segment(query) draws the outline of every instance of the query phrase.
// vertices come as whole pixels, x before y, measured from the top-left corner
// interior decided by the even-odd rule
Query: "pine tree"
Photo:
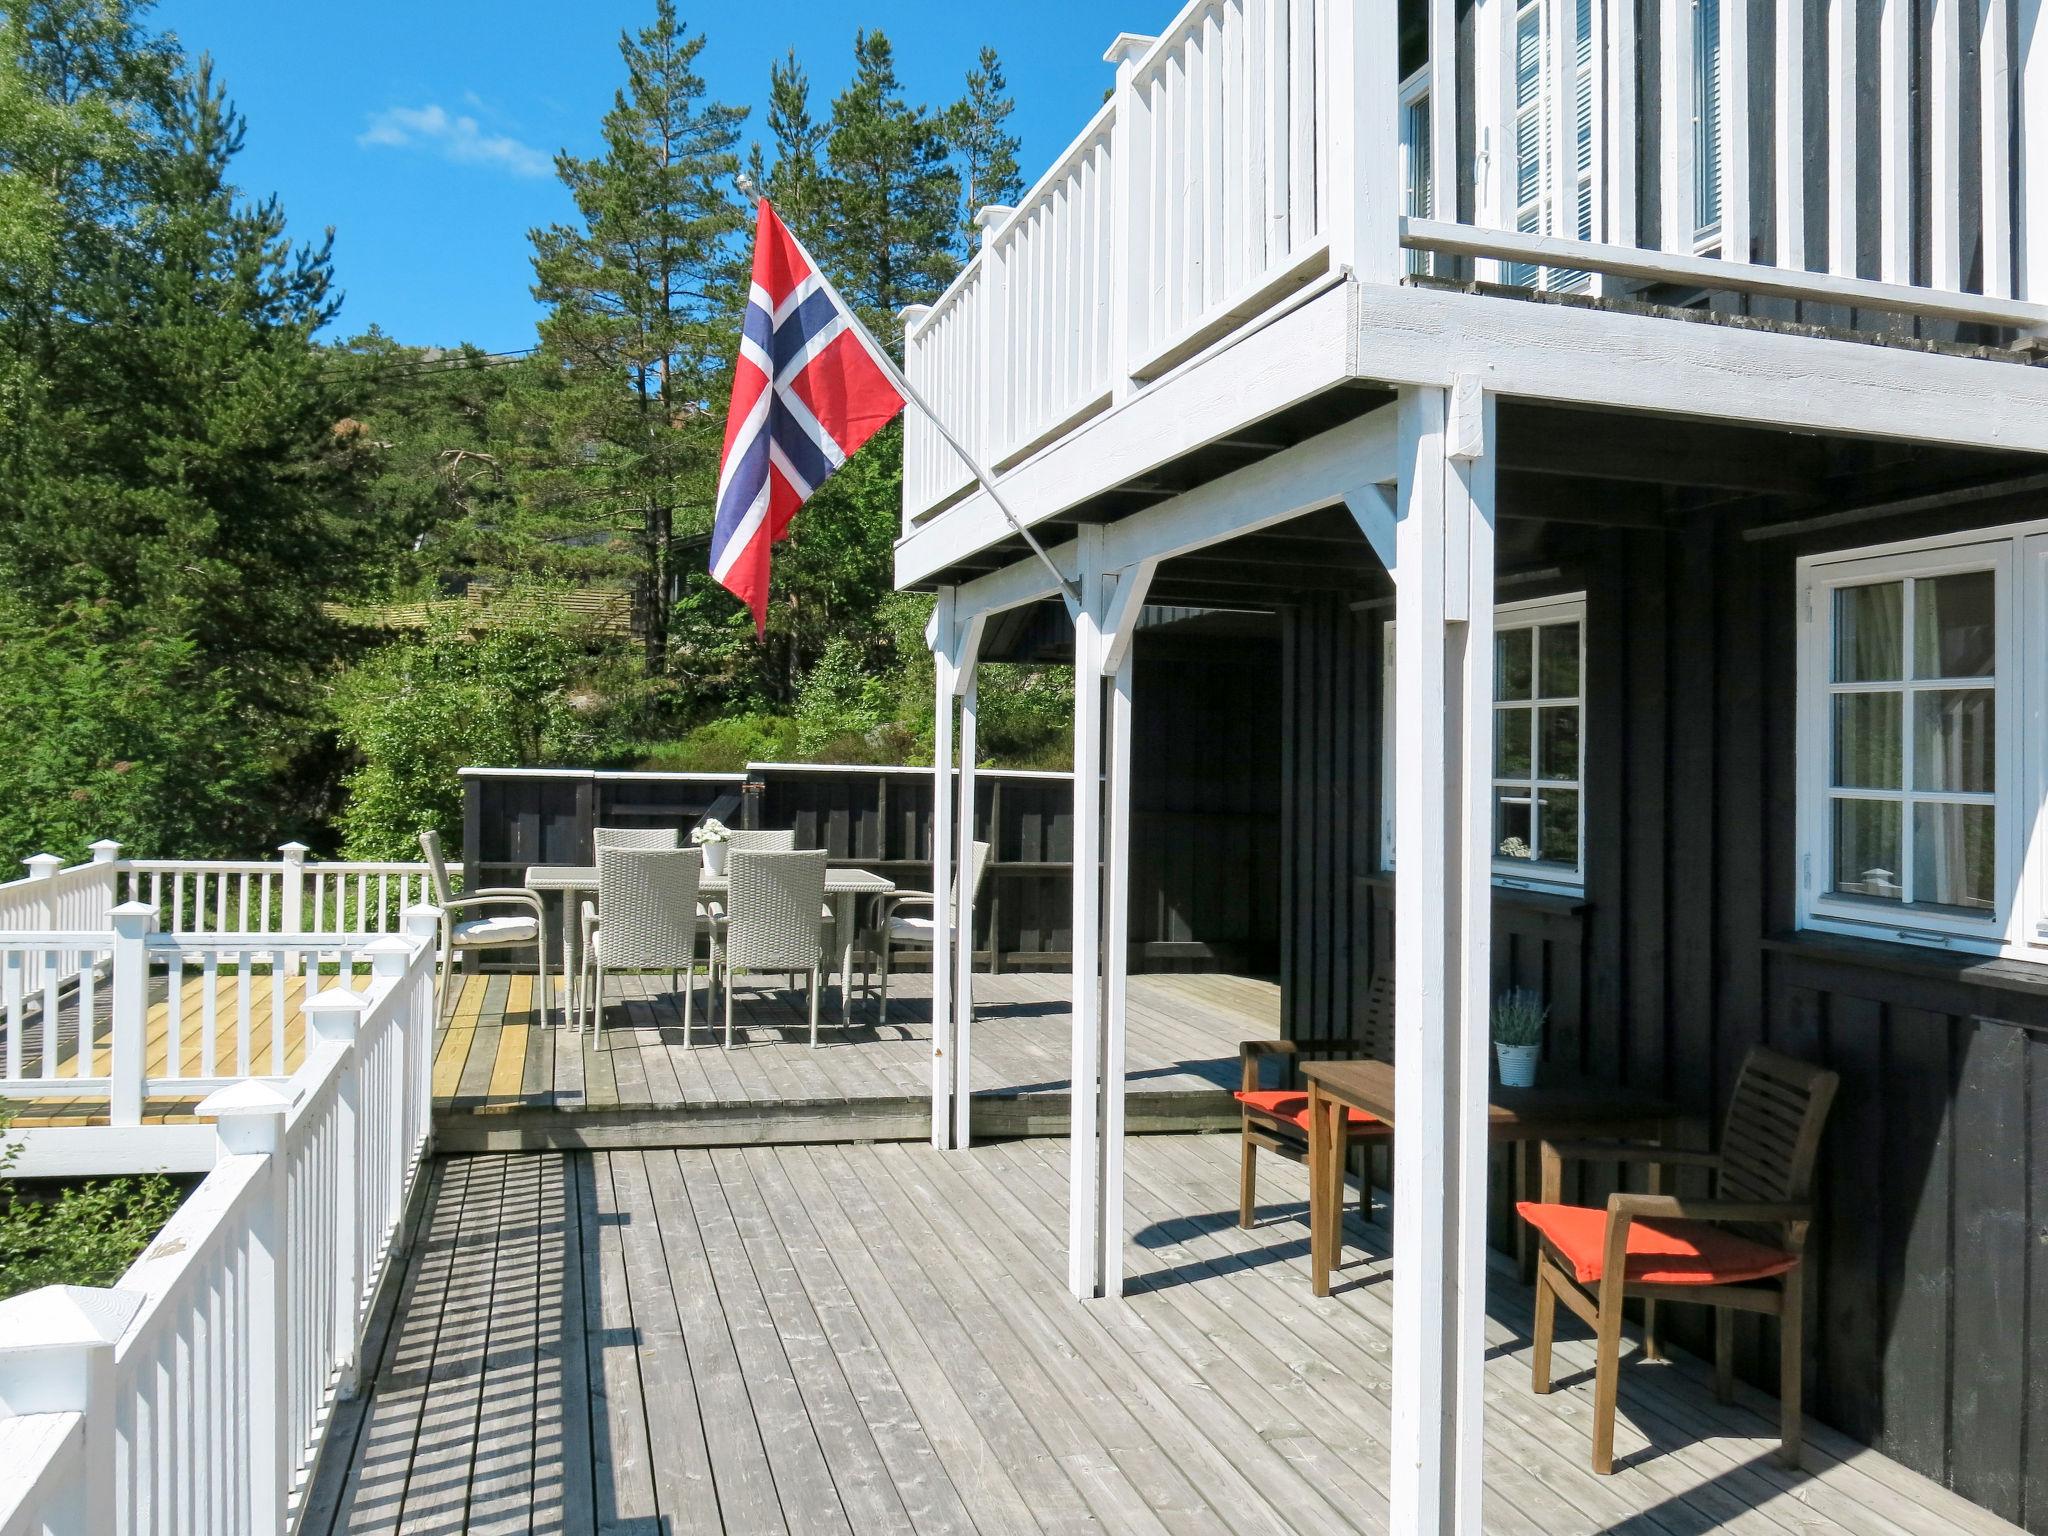
[[[828,141],[830,214],[825,259],[836,269],[843,294],[883,340],[895,337],[897,312],[905,305],[932,302],[943,290],[959,266],[952,236],[960,197],[960,176],[950,160],[946,116],[906,102],[894,68],[892,45],[881,32],[856,34],[854,79],[834,101]]]
[[[763,148],[757,141],[750,156],[750,173],[755,184],[768,196],[785,222],[810,250],[824,250],[829,236],[824,156],[829,128],[815,119],[810,110],[808,78],[793,50],[771,68],[767,123],[774,152],[773,164],[764,166]]]
[[[530,510],[569,526],[627,535],[635,615],[650,676],[667,668],[672,596],[671,547],[679,509],[694,523],[708,526],[721,434],[719,416],[744,275],[742,215],[729,190],[746,109],[712,101],[696,66],[706,40],[684,32],[672,0],[658,0],[653,24],[620,40],[628,79],[603,123],[604,154],[594,159],[558,155],[558,174],[574,196],[582,222],[532,231],[537,297],[551,307],[540,327],[544,358],[560,366],[537,371],[527,404],[538,440],[521,490]]]
[[[1025,190],[1019,167],[1020,140],[1005,125],[1015,109],[996,50],[984,45],[976,67],[966,76],[966,93],[949,112],[949,134],[961,162],[962,212],[960,227],[970,258],[979,239],[974,217],[988,205],[1014,205]]]

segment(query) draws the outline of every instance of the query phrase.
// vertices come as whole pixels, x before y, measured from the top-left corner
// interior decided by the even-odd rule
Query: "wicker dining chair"
[[[672,850],[679,847],[679,836],[676,828],[616,828],[598,827],[593,830],[593,847],[595,852],[601,853],[615,849]]]
[[[421,832],[419,842],[429,867],[430,883],[441,914],[441,964],[437,983],[442,1015],[452,998],[448,984],[458,952],[534,946],[536,954],[536,1010],[544,1028],[547,1020],[546,934],[544,905],[539,894],[524,888],[490,888],[454,895],[438,832]],[[457,919],[457,912],[490,907],[530,909],[531,915],[520,913]]]
[[[734,854],[729,865],[722,966],[727,1049],[734,1042],[733,989],[738,977],[749,972],[808,974],[810,1043],[817,1046],[821,982],[825,957],[820,912],[823,906],[827,856],[822,850],[790,851],[742,851]]]
[[[796,846],[796,834],[794,830],[767,829],[742,829],[728,832],[727,844],[729,852],[760,852],[793,851]]]
[[[937,925],[934,893],[919,891],[896,891],[881,899],[878,925],[872,946],[878,955],[880,976],[878,1022],[886,1023],[892,951],[898,946],[932,948]],[[977,901],[987,872],[990,843],[979,841],[972,843],[968,879]]]
[[[698,891],[703,861],[699,850],[611,848],[599,864],[599,897],[595,923],[587,931],[579,989],[589,995],[594,1029],[603,1029],[605,977],[621,972],[654,971],[684,976],[684,1045],[690,1044],[699,928]],[[718,957],[714,938],[711,970],[716,971]]]
[[[1811,1220],[1813,1172],[1823,1131],[1839,1082],[1837,1074],[1760,1046],[1747,1052],[1730,1097],[1718,1147],[1712,1152],[1620,1143],[1543,1143],[1540,1202],[1518,1202],[1517,1214],[1540,1234],[1531,1361],[1534,1391],[1549,1393],[1556,1306],[1560,1301],[1596,1332],[1592,1466],[1599,1475],[1612,1472],[1623,1306],[1630,1297],[1644,1301],[1644,1356],[1657,1358],[1655,1307],[1660,1300],[1696,1303],[1716,1309],[1716,1395],[1723,1403],[1733,1401],[1734,1311],[1779,1320],[1781,1460],[1797,1467],[1802,1446],[1803,1262]],[[1704,1169],[1713,1177],[1713,1197],[1699,1200],[1662,1193],[1613,1193],[1603,1209],[1562,1204],[1563,1168],[1567,1161]]]

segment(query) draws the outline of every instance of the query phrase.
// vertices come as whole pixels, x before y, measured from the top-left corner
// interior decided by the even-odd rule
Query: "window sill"
[[[1530,887],[1505,885],[1496,880],[1492,887],[1495,904],[1555,915],[1576,916],[1589,911],[1591,905],[1582,893],[1563,889],[1538,889]],[[1366,884],[1392,892],[1395,882],[1391,871],[1366,876]]]
[[[1778,933],[1765,938],[1762,947],[1769,954],[1857,965],[1872,969],[2017,993],[2037,998],[2048,998],[2048,962],[2035,962],[1963,952],[1901,940],[1877,940],[1808,930]]]

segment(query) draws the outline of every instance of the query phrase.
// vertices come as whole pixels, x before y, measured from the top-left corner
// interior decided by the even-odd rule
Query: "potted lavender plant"
[[[1526,988],[1511,988],[1495,1000],[1492,1010],[1492,1034],[1496,1047],[1500,1082],[1503,1087],[1528,1087],[1534,1085],[1548,1010],[1537,993]]]

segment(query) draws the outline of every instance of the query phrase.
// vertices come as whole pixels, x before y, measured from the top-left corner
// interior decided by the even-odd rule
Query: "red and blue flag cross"
[[[863,327],[764,197],[759,203],[750,296],[744,320],[723,454],[709,561],[712,576],[748,605],[760,634],[765,632],[771,545],[787,536],[793,517],[810,495],[857,450],[906,406],[906,398],[876,354]]]

